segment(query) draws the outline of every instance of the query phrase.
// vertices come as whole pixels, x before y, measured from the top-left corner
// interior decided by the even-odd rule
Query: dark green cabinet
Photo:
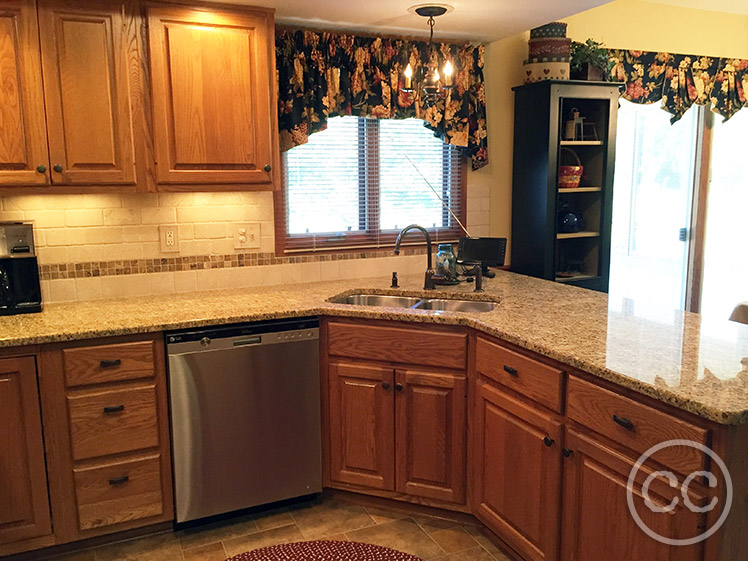
[[[511,271],[607,292],[609,276],[616,125],[619,91],[617,84],[601,82],[563,81],[544,81],[514,88],[515,96]],[[579,187],[559,188],[559,166],[577,165],[577,158],[583,167],[583,173]],[[582,220],[570,231],[562,231],[559,222],[559,211],[571,212]],[[576,109],[585,124],[567,129],[567,124]]]

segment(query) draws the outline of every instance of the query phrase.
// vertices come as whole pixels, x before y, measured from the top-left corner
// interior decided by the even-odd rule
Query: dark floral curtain
[[[427,42],[356,36],[335,33],[298,30],[279,30],[276,34],[276,59],[279,89],[279,119],[281,152],[307,142],[308,135],[326,129],[328,117],[351,115],[365,117],[404,119],[413,117],[423,119],[426,126],[445,142],[462,148],[464,153],[472,159],[472,169],[478,169],[487,164],[486,112],[483,73],[484,47],[464,44],[435,44],[440,69],[448,58],[455,67],[454,87],[448,96],[427,107],[411,94],[401,92],[404,68],[410,63],[413,69],[413,83],[417,87],[420,67],[429,61],[430,53]]]
[[[663,107],[673,115],[671,122],[676,122],[693,105],[712,105],[712,110],[721,115],[727,120],[745,106],[748,87],[748,60],[626,50],[609,50],[609,57],[613,64],[611,75],[612,80],[626,83],[622,88],[622,97],[633,102],[646,104],[662,100]]]

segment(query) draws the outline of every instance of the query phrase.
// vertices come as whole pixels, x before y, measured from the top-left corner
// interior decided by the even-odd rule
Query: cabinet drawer
[[[156,396],[155,386],[150,385],[144,387],[112,390],[93,394],[67,396],[70,421],[70,428],[74,460],[78,460],[158,446]]]
[[[85,530],[160,515],[163,511],[160,465],[160,457],[155,455],[144,459],[128,460],[100,466],[74,469],[74,476],[80,529]]]
[[[128,343],[72,348],[63,350],[63,358],[66,386],[77,386],[152,377],[154,376],[154,341],[143,341]]]
[[[602,435],[624,445],[638,454],[642,454],[653,446],[671,440],[682,439],[691,441],[704,445],[708,444],[709,431],[593,384],[572,376],[568,384],[567,413],[568,417]],[[651,456],[657,461],[684,474],[703,469],[705,462],[704,454],[696,448],[682,446],[666,448]]]
[[[481,337],[477,337],[476,346],[476,371],[496,382],[527,397],[532,400],[553,410],[560,413],[562,407],[563,385],[564,372],[560,370]]]
[[[464,370],[466,366],[467,349],[467,333],[455,333],[418,327],[388,327],[376,325],[329,322],[328,350],[331,355],[380,361],[406,363]]]

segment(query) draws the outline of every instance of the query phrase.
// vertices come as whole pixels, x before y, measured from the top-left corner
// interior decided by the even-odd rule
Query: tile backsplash
[[[35,238],[42,277],[43,298],[46,303],[130,296],[143,296],[170,293],[372,276],[397,270],[403,274],[423,270],[424,255],[393,256],[388,251],[354,252],[336,256],[275,257],[274,251],[273,195],[269,192],[225,193],[211,193],[35,195],[0,196],[0,220],[33,220],[35,227]],[[488,235],[488,194],[477,187],[468,191],[468,226],[473,236]],[[234,225],[248,222],[260,224],[260,248],[238,251],[234,249]],[[179,240],[179,253],[162,253],[159,239],[159,224],[177,224]]]

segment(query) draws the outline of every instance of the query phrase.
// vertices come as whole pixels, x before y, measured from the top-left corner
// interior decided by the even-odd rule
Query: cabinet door
[[[460,504],[465,503],[466,421],[466,380],[464,375],[445,374],[413,369],[396,370],[396,436],[397,492]]]
[[[119,1],[89,2],[82,0],[39,0],[39,16],[49,147],[52,181],[58,184],[133,184],[135,180],[134,143],[130,96],[131,86],[127,67],[129,46],[126,41],[123,3]]]
[[[330,428],[331,480],[385,490],[394,490],[394,407],[393,368],[346,362],[331,362],[330,367]]]
[[[477,517],[513,547],[524,554],[528,559],[553,561],[557,560],[560,526],[559,515],[560,511],[562,428],[553,418],[503,393],[488,383],[480,381],[477,386],[473,446],[474,469],[473,510]]]
[[[0,184],[20,184],[43,185],[49,183],[46,133],[36,8],[34,0],[13,0],[0,3]],[[37,171],[37,166],[44,166],[43,171]]]
[[[275,88],[273,57],[274,36],[271,12],[224,11],[219,9],[196,9],[174,6],[149,8],[148,12],[157,179],[161,183],[189,184],[226,183],[271,184],[272,174],[264,166],[274,166],[274,132],[276,107],[273,103]]]
[[[35,362],[33,357],[0,359],[0,451],[0,540],[1,544],[51,534],[51,527],[47,482]]]
[[[627,499],[627,483],[635,461],[605,447],[588,437],[569,431],[567,446],[571,453],[564,466],[564,505],[562,561],[621,561],[644,560],[671,561],[696,561],[702,558],[702,544],[684,547],[663,544],[649,537],[637,524],[629,511]],[[671,488],[663,477],[655,480],[649,489],[649,496],[658,506],[666,507],[677,497],[679,502],[670,513],[656,513],[645,505],[641,484],[650,472],[641,471],[635,483],[633,496],[636,509],[645,524],[656,533],[670,538],[685,539],[699,535],[704,515],[695,513],[684,507],[679,488]],[[691,497],[693,504],[703,503],[703,499]]]

